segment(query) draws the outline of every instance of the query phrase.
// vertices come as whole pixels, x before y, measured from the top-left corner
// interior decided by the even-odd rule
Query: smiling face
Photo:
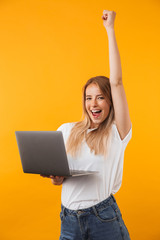
[[[85,105],[86,109],[86,110],[90,118],[92,123],[90,127],[92,128],[96,128],[106,119],[108,115],[110,110],[110,106],[100,89],[99,86],[93,83],[90,83],[86,89]]]

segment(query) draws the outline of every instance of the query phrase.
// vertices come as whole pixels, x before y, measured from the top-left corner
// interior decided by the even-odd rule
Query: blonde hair
[[[89,147],[92,153],[93,151],[95,155],[96,155],[100,154],[106,156],[107,154],[109,139],[109,135],[112,123],[113,123],[114,119],[114,111],[111,93],[111,89],[110,85],[109,78],[108,78],[104,76],[97,76],[89,79],[86,83],[83,88],[83,96],[82,100],[83,104],[83,111],[82,120],[78,122],[76,122],[72,129],[66,145],[67,153],[71,154],[75,158],[80,152],[83,141],[85,140]],[[91,120],[86,110],[85,104],[86,98],[86,88],[92,83],[96,84],[98,86],[105,97],[110,106],[110,110],[108,115],[106,119],[101,123],[97,129],[90,131],[87,135],[87,131],[91,126]]]

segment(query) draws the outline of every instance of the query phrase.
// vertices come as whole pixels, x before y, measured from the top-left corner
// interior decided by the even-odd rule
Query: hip
[[[130,240],[129,232],[122,218],[122,215],[118,205],[112,193],[108,198],[101,202],[88,208],[75,210],[68,209],[61,204],[61,211],[60,215],[61,221],[61,236],[65,235],[65,232],[69,233],[69,231],[73,237],[75,233],[75,236],[80,236],[84,239],[91,238],[100,240],[106,238],[102,238],[107,235],[109,239],[114,240],[112,239],[121,240]],[[79,231],[79,233],[76,232]],[[90,234],[90,236],[87,235]]]

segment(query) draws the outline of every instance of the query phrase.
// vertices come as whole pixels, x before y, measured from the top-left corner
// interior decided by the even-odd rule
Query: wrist
[[[115,32],[114,27],[106,27],[107,34],[111,34]]]

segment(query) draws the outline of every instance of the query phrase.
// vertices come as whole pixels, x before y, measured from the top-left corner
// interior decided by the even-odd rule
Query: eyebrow
[[[103,96],[103,94],[98,94],[100,95],[95,95],[98,96]],[[91,95],[86,95],[86,97],[89,96],[93,96]]]

